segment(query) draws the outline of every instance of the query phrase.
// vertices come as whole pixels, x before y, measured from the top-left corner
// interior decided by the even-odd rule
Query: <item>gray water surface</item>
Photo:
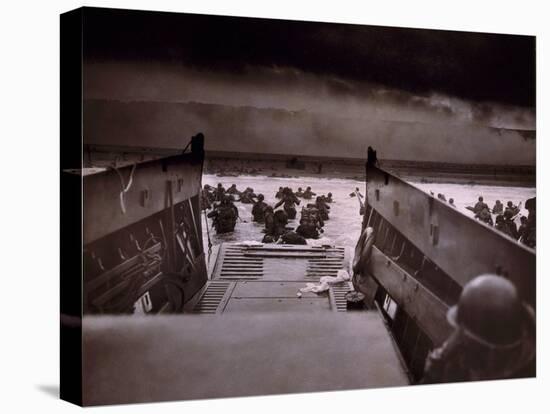
[[[274,197],[279,187],[290,186],[295,192],[299,186],[304,189],[309,185],[318,195],[332,192],[334,201],[331,205],[330,220],[326,221],[323,236],[328,238],[335,244],[346,247],[354,247],[360,234],[362,218],[359,214],[359,204],[357,198],[348,196],[356,187],[360,188],[361,194],[365,194],[365,184],[352,179],[330,178],[314,178],[310,177],[296,178],[284,178],[261,176],[220,177],[208,174],[203,176],[203,184],[215,186],[220,182],[226,189],[234,182],[239,190],[243,190],[247,187],[252,187],[256,194],[261,193],[265,196],[265,201],[272,206],[279,200]],[[440,183],[427,184],[423,183],[411,183],[426,192],[443,193],[447,199],[454,198],[458,210],[467,215],[473,216],[472,212],[466,209],[467,206],[473,206],[481,194],[484,198],[485,202],[491,207],[498,198],[505,204],[509,200],[516,204],[520,202],[524,205],[527,199],[535,196],[536,188]],[[251,213],[252,205],[236,202],[241,220],[239,220],[233,233],[217,236],[211,226],[211,222],[209,218],[210,236],[211,240],[214,245],[224,242],[249,241],[262,241],[264,224],[253,223]],[[301,206],[312,201],[302,200],[298,208],[297,218],[289,222],[289,227],[297,227],[299,218]],[[205,249],[207,248],[207,237],[203,213],[203,238]],[[522,213],[526,215],[527,211],[523,209]]]

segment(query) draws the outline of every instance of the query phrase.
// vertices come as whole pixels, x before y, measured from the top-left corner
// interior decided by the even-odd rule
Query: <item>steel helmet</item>
[[[447,314],[447,320],[454,327],[460,329],[471,339],[483,345],[493,348],[516,346],[521,342],[523,331],[523,323],[525,315],[525,310],[514,285],[503,277],[491,274],[484,274],[473,279],[465,285],[459,299],[458,304],[450,308]]]

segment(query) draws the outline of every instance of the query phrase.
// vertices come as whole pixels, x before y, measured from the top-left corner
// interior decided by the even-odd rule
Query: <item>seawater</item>
[[[328,238],[337,245],[353,248],[360,234],[362,217],[359,213],[359,203],[356,197],[348,196],[357,186],[365,196],[365,183],[350,179],[313,177],[287,178],[260,176],[219,177],[215,175],[205,174],[203,178],[203,185],[208,184],[215,187],[219,182],[227,189],[231,184],[235,184],[240,191],[252,186],[256,194],[263,194],[267,203],[273,205],[279,201],[274,197],[280,187],[291,187],[295,192],[299,186],[304,190],[309,185],[317,195],[332,193],[334,202],[330,206],[330,219],[325,223],[323,236]],[[474,216],[466,207],[475,205],[479,196],[482,196],[491,209],[498,198],[503,204],[510,200],[516,205],[521,202],[523,207],[527,199],[535,196],[536,192],[535,188],[523,187],[460,184],[448,183],[428,183],[410,182],[415,186],[428,193],[432,191],[436,197],[438,193],[444,194],[447,200],[453,198],[457,209],[465,215]],[[264,224],[253,223],[251,214],[252,204],[244,204],[236,202],[240,218],[233,233],[222,235],[216,235],[210,219],[208,219],[210,238],[214,246],[223,242],[253,241],[262,241]],[[300,208],[311,201],[301,199],[301,203],[297,208],[297,219],[289,221],[289,227],[297,227],[300,215]],[[204,212],[202,216],[203,228],[203,241],[206,250],[208,246]],[[527,211],[522,209],[522,213],[526,215]]]

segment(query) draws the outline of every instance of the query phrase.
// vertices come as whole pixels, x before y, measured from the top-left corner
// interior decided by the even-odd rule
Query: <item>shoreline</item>
[[[344,179],[356,181],[360,183],[365,183],[365,168],[364,161],[320,160],[300,160],[296,158],[276,159],[271,158],[255,159],[207,156],[203,173],[223,178],[246,176],[272,178],[297,178]],[[425,184],[438,183],[473,185],[486,185],[508,187],[536,187],[536,176],[533,171],[511,167],[498,172],[494,166],[484,169],[478,167],[468,171],[466,165],[459,168],[449,167],[437,170],[428,170],[435,163],[419,164],[415,167],[409,163],[381,161],[381,166],[406,181]]]

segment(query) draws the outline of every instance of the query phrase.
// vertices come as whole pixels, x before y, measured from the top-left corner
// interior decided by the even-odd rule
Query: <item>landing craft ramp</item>
[[[309,283],[317,283],[322,276],[336,276],[339,270],[349,265],[349,258],[343,247],[321,247],[285,245],[256,244],[252,245],[223,243],[219,248],[209,280],[203,289],[187,304],[187,310],[197,313],[269,312],[310,312],[323,311],[346,312],[345,294],[353,289],[350,282],[342,282],[332,286],[328,291],[321,294],[306,292],[300,297],[296,294]]]
[[[377,387],[409,385],[408,377],[392,339],[378,311],[347,311],[345,295],[353,286],[346,281],[331,286],[329,292],[296,294],[307,283],[317,283],[322,276],[336,276],[339,269],[349,267],[350,253],[339,247],[244,245],[223,243],[216,252],[207,284],[185,305],[185,315],[138,318],[128,317],[93,317],[85,319],[83,343],[84,349],[102,349],[101,358],[93,358],[89,352],[84,353],[84,400],[86,405],[277,394],[372,388]]]
[[[408,381],[380,317],[376,312],[346,313],[281,313],[266,312],[262,313],[231,313],[220,315],[132,317],[89,317],[84,320],[83,343],[84,405],[132,403],[186,399],[212,398],[345,390],[407,385]]]

